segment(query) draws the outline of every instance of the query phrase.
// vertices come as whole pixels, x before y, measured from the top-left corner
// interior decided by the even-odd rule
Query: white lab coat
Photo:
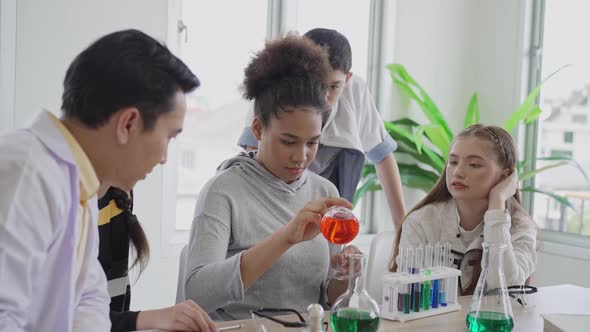
[[[0,135],[0,331],[110,331],[109,308],[110,299],[107,292],[106,278],[98,261],[98,213],[96,197],[89,201],[90,213],[86,248],[80,274],[76,279],[75,262],[76,254],[77,210],[79,203],[79,180],[76,164],[67,142],[46,111],[42,112],[35,120],[31,127]]]

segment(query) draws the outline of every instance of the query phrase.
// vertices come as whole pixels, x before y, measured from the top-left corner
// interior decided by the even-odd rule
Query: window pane
[[[351,44],[352,52],[352,71],[366,80],[368,53],[369,29],[370,1],[346,0],[298,0],[296,13],[290,11],[288,14],[290,18],[294,18],[295,24],[294,29],[302,34],[314,28],[327,28],[334,29],[345,35]]]
[[[570,157],[576,160],[586,172],[590,174],[590,154],[585,143],[590,141],[590,128],[586,122],[590,109],[588,98],[590,91],[590,44],[582,42],[577,36],[590,29],[590,22],[586,17],[590,9],[590,2],[582,0],[546,0],[544,28],[543,70],[541,76],[546,77],[555,70],[567,64],[572,65],[549,80],[543,87],[541,95],[541,106],[543,110],[539,122],[538,155],[544,157]],[[536,184],[539,189],[560,194],[568,198],[576,209],[572,209],[545,195],[536,194],[534,215],[540,226],[549,230],[586,235],[590,235],[590,186],[583,174],[572,166],[563,166],[540,173],[536,178]],[[537,168],[549,165],[556,161],[539,161]]]
[[[243,79],[243,71],[253,53],[263,47],[266,35],[267,19],[267,0],[227,1],[186,0],[182,2],[182,20],[188,26],[187,41],[182,44],[181,57],[199,78],[202,86],[187,98],[188,106],[183,133],[178,137],[178,178],[176,216],[176,230],[190,229],[197,195],[205,183],[215,175],[216,167],[224,160],[240,152],[236,144],[245,124],[245,119],[248,108],[239,88]]]

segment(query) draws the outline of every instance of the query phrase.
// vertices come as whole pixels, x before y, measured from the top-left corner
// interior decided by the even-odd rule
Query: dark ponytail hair
[[[132,212],[133,208],[133,191],[131,191],[129,195],[124,191],[115,187],[111,187],[109,190],[110,195],[119,209],[123,210],[127,220],[129,232],[128,233],[129,239],[133,246],[135,253],[135,258],[129,269],[131,269],[139,263],[140,274],[142,273],[146,266],[149,259],[149,245],[144,231],[136,217]]]

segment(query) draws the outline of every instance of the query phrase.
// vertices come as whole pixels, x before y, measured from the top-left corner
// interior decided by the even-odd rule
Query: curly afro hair
[[[285,106],[294,107],[304,106],[315,108],[318,113],[324,111],[325,107],[327,88],[331,68],[327,51],[307,38],[291,34],[285,37],[267,42],[264,49],[256,54],[245,69],[245,78],[243,83],[244,95],[246,99],[255,101],[255,115],[259,116],[264,126],[268,125],[271,118],[279,115]]]

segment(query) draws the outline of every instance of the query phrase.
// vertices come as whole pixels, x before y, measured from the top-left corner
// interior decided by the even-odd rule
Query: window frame
[[[529,72],[526,92],[529,93],[541,82],[543,42],[545,11],[545,0],[533,0],[532,7],[532,13],[530,43],[528,59],[529,65]],[[590,249],[590,241],[588,237],[564,232],[540,229],[543,242],[552,244],[546,248],[560,248],[567,247],[571,252],[575,248]],[[539,130],[539,119],[537,119],[524,127],[524,159],[530,161],[524,171],[529,171],[536,168],[537,158],[537,149]],[[523,193],[523,207],[527,210],[530,215],[534,215],[534,193],[528,192]],[[535,176],[523,182],[525,186],[535,186]],[[543,250],[552,254],[553,250]],[[539,102],[539,95],[536,102]],[[574,254],[568,256],[574,257]]]
[[[188,243],[190,235],[190,230],[183,230],[176,229],[176,211],[178,175],[177,169],[180,157],[178,154],[179,150],[176,141],[171,141],[169,145],[168,152],[169,156],[168,161],[163,167],[162,189],[164,194],[162,203],[161,228],[161,244],[164,257],[177,257],[180,253],[182,247]],[[172,52],[178,56],[182,54],[182,43],[183,39],[190,28],[182,20],[182,0],[170,0],[168,7],[168,22],[167,45]],[[269,38],[280,33],[282,17],[284,17],[285,6],[281,0],[267,0],[267,30],[266,37]]]

